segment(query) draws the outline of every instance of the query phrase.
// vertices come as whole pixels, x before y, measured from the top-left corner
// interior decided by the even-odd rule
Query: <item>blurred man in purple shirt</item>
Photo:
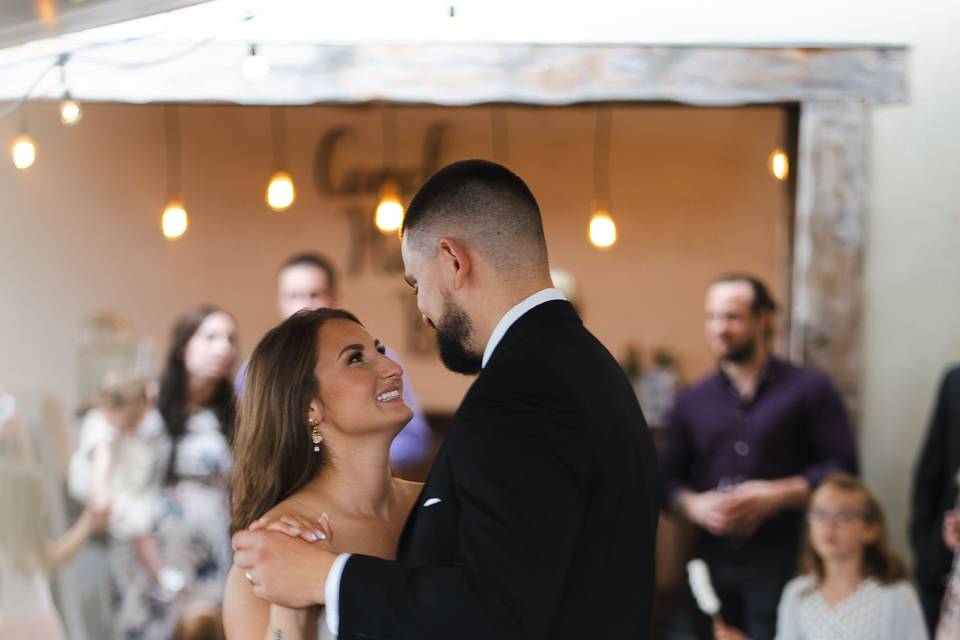
[[[710,348],[718,360],[718,370],[679,392],[671,420],[661,463],[666,502],[674,512],[695,524],[701,530],[695,553],[708,563],[721,604],[725,623],[741,628],[753,640],[769,640],[775,636],[776,611],[783,585],[796,574],[803,526],[802,510],[811,491],[825,475],[836,470],[857,471],[857,457],[854,437],[841,396],[825,374],[793,364],[771,355],[775,303],[766,286],[757,278],[740,273],[717,278],[707,291],[705,329]],[[700,636],[711,639],[709,620],[704,616],[700,621]]]
[[[303,253],[291,257],[282,265],[278,274],[277,302],[280,319],[286,319],[301,310],[337,306],[337,274],[331,262],[323,256],[313,253]],[[403,395],[405,403],[413,409],[414,417],[394,440],[390,450],[390,458],[395,469],[400,471],[417,466],[424,462],[431,452],[432,442],[431,432],[414,393],[408,374],[403,372]],[[240,369],[235,381],[235,392],[238,397],[242,394],[245,386],[247,362]],[[399,363],[397,356],[388,349],[387,355]]]

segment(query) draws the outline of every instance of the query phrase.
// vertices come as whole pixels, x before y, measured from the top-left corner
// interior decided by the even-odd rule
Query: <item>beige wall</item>
[[[239,320],[243,353],[247,355],[260,334],[275,322],[274,277],[277,265],[292,252],[309,248],[326,253],[342,266],[347,259],[348,223],[340,208],[351,202],[373,210],[373,196],[321,198],[311,181],[314,146],[333,125],[350,125],[354,132],[339,150],[337,171],[355,167],[377,169],[381,163],[381,111],[376,108],[288,108],[291,168],[300,197],[290,212],[275,214],[263,205],[263,189],[271,168],[267,110],[226,106],[189,106],[182,109],[184,193],[191,224],[186,236],[172,243],[161,236],[158,219],[165,199],[163,112],[159,106],[87,104],[84,120],[74,129],[58,125],[54,104],[33,104],[24,111],[40,149],[38,163],[27,172],[15,171],[7,161],[0,164],[0,261],[0,301],[0,377],[16,390],[54,397],[69,413],[75,405],[76,359],[80,322],[92,312],[109,308],[129,317],[137,334],[154,337],[155,359],[160,360],[173,319],[192,305],[210,300],[233,312]],[[700,375],[711,365],[701,334],[701,302],[704,284],[720,270],[745,269],[762,274],[782,294],[782,252],[786,239],[785,187],[768,175],[765,160],[783,129],[783,113],[777,109],[689,109],[677,107],[617,108],[614,113],[611,171],[612,203],[622,239],[614,249],[601,253],[587,244],[585,231],[592,191],[593,109],[542,109],[506,108],[510,164],[526,179],[541,202],[553,265],[571,271],[579,280],[587,324],[619,358],[630,341],[644,348],[663,346],[676,350],[687,376]],[[399,277],[369,272],[344,278],[342,303],[403,355],[425,408],[447,412],[455,407],[470,380],[448,373],[431,357],[405,355],[400,297],[413,295]],[[417,166],[424,129],[437,120],[449,124],[441,160],[491,155],[490,109],[403,108],[398,113],[401,165]],[[15,121],[0,121],[0,141],[16,135]]]

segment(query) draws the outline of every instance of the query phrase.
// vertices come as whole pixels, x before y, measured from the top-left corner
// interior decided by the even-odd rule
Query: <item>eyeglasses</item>
[[[860,510],[841,510],[837,511],[829,510],[814,510],[807,513],[807,521],[812,524],[823,524],[829,522],[834,522],[840,524],[847,524],[857,519],[865,520],[867,516],[867,512]]]

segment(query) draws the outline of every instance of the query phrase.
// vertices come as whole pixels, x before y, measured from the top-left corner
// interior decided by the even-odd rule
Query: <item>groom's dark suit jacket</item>
[[[651,441],[633,390],[615,359],[585,327],[569,302],[551,301],[531,309],[510,327],[464,399],[400,540],[397,562],[352,555],[341,577],[339,639],[356,640],[634,639],[648,637],[654,591],[654,550],[657,516],[657,467]]]

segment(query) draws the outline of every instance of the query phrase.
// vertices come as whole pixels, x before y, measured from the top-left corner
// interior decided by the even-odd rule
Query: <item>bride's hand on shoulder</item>
[[[288,607],[299,608],[324,603],[326,578],[338,554],[331,546],[332,532],[328,518],[315,519],[289,514],[259,519],[248,528],[234,533],[231,542],[234,552],[234,565],[251,586],[254,594],[263,600]]]
[[[311,543],[321,541],[326,541],[326,546],[330,549],[333,539],[333,530],[328,516],[325,511],[318,519],[313,519],[297,514],[288,514],[276,519],[271,519],[264,517],[256,521],[249,527],[250,531],[266,530],[279,532],[292,537],[301,539]]]

